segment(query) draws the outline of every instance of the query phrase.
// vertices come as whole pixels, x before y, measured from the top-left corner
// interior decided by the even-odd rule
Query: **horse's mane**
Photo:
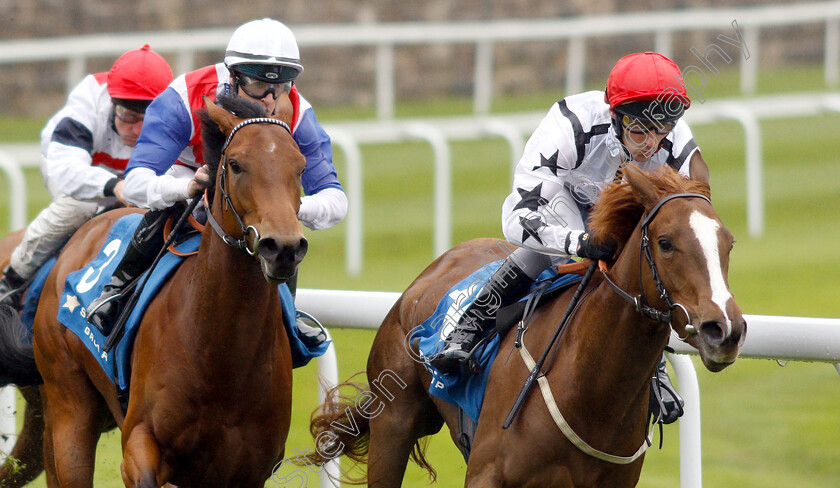
[[[602,241],[610,238],[622,248],[629,238],[643,215],[645,208],[629,183],[624,180],[609,185],[601,192],[590,216],[589,229],[595,239]],[[658,190],[660,199],[668,195],[678,193],[698,193],[710,198],[710,189],[707,183],[688,179],[669,167],[664,167],[653,173],[644,174]]]
[[[211,119],[206,109],[201,109],[198,113],[200,117],[203,142],[203,155],[205,163],[214,180],[222,155],[221,151],[226,138],[216,122]],[[265,117],[265,110],[263,106],[257,103],[237,96],[233,94],[224,94],[217,97],[216,104],[236,116],[244,119]]]

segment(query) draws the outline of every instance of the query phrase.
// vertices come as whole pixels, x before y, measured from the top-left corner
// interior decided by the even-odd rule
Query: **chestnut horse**
[[[131,360],[130,398],[124,417],[114,386],[82,342],[55,319],[66,275],[90,262],[102,246],[113,223],[131,210],[111,211],[86,223],[68,242],[46,282],[35,319],[34,354],[43,383],[45,431],[44,457],[48,486],[92,486],[95,448],[102,428],[115,419],[122,432],[123,461],[121,471],[127,487],[158,487],[168,483],[188,487],[261,487],[283,455],[291,414],[292,363],[276,285],[292,277],[308,246],[297,217],[300,201],[301,176],[306,164],[284,121],[262,118],[263,108],[235,98],[220,98],[220,107],[207,100],[207,117],[204,130],[205,158],[217,179],[207,214],[220,225],[204,229],[198,254],[185,260],[150,304],[139,327]]]
[[[668,168],[650,176],[631,165],[625,170],[626,182],[605,188],[590,219],[593,235],[610,237],[620,244],[618,258],[607,274],[626,297],[620,293],[600,274],[593,277],[542,370],[542,375],[508,430],[502,427],[534,363],[524,359],[526,348],[535,358],[545,350],[575,290],[567,290],[536,310],[524,337],[524,349],[514,350],[515,334],[507,334],[502,340],[498,358],[491,369],[466,473],[466,487],[631,487],[637,484],[644,458],[650,383],[672,330],[697,348],[707,369],[717,372],[735,361],[746,332],[746,323],[728,288],[727,276],[732,237],[710,204],[708,183],[687,180]],[[404,346],[412,330],[429,317],[448,290],[483,265],[498,258],[491,252],[499,241],[482,238],[459,245],[438,258],[408,287],[384,320],[372,346],[367,367],[368,380],[399,379],[399,389],[389,382],[388,392],[379,404],[367,391],[352,404],[333,396],[314,414],[311,427],[318,448],[310,460],[320,462],[342,454],[368,464],[367,481],[370,487],[385,488],[400,487],[409,456],[435,475],[425,459],[418,439],[438,432],[445,421],[457,446],[459,426],[457,408],[429,394],[430,376],[414,350],[409,355]],[[640,297],[648,303],[647,314],[663,320],[655,320],[639,314],[630,297]],[[643,256],[643,233],[648,237],[650,264]],[[663,299],[654,276],[658,277],[670,300]],[[555,414],[549,413],[548,403],[556,404]],[[560,432],[564,418],[569,435]],[[668,303],[678,303],[669,315]]]

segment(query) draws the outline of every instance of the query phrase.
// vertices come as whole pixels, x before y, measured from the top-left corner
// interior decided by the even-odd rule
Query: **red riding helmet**
[[[132,100],[152,100],[165,89],[173,81],[173,75],[170,67],[164,58],[154,51],[146,44],[142,48],[127,52],[118,58],[113,65],[107,76],[108,91],[112,98]]]
[[[672,61],[663,55],[652,52],[630,54],[620,59],[610,73],[607,83],[605,99],[612,109],[622,113],[629,112],[641,112],[640,108],[644,108],[654,105],[657,112],[664,115],[655,117],[661,122],[675,120],[681,117],[690,104],[679,67]],[[618,107],[626,105],[629,110],[622,110]],[[633,103],[636,102],[654,102],[658,103]]]

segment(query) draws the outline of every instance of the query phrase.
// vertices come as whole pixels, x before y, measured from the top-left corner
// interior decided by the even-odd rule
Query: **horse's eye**
[[[734,249],[734,245],[736,241],[733,240],[731,244],[730,245],[730,252]]]
[[[241,173],[242,169],[240,165],[234,160],[230,160],[228,164],[232,173],[237,174]]]
[[[670,239],[666,238],[660,238],[658,242],[658,244],[661,250],[665,252],[671,252],[675,249]]]

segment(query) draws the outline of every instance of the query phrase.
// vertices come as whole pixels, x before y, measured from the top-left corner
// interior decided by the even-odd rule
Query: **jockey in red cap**
[[[457,373],[470,358],[474,347],[492,325],[495,311],[519,299],[542,271],[550,266],[565,263],[572,257],[611,260],[616,250],[614,243],[590,240],[586,230],[587,215],[603,187],[621,176],[619,170],[624,164],[635,164],[648,172],[668,165],[684,175],[708,179],[708,170],[688,126],[681,118],[690,104],[679,69],[673,61],[658,53],[646,52],[628,55],[620,59],[610,73],[605,91],[592,91],[569,96],[554,104],[532,135],[515,170],[512,193],[505,200],[502,210],[503,231],[508,241],[519,246],[501,265],[475,297],[474,303],[446,339],[444,349],[429,361],[431,365],[446,374]],[[664,422],[673,422],[682,412],[682,401],[667,381],[663,361],[659,375],[666,389],[662,394],[665,406]]]
[[[145,109],[154,98],[166,88],[173,79],[173,74],[165,59],[145,45],[140,49],[129,51],[116,60],[110,71],[86,76],[71,92],[64,107],[51,118],[41,133],[41,172],[54,200],[28,226],[21,243],[15,250],[0,282],[0,302],[18,306],[24,284],[67,240],[82,224],[94,216],[100,203],[107,199],[125,202],[122,195],[122,174],[142,128]]]

